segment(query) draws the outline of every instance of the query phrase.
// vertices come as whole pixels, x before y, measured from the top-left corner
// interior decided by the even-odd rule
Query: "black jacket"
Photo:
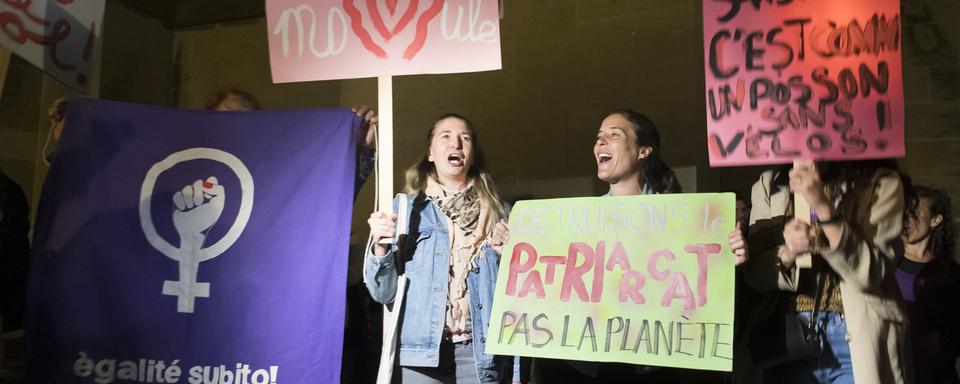
[[[24,311],[25,291],[29,249],[28,233],[29,229],[29,208],[26,197],[21,187],[0,171],[0,314],[3,318],[3,331],[13,330],[22,328]]]
[[[915,371],[917,375],[916,382],[933,384],[942,383],[960,383],[955,367],[960,349],[960,331],[957,326],[960,322],[960,306],[957,298],[960,293],[960,265],[947,256],[935,258],[925,264],[916,275],[913,286],[915,302],[906,304],[910,316],[913,340]]]

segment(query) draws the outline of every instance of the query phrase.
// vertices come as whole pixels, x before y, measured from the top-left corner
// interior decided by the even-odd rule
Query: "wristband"
[[[811,210],[811,214],[810,215],[812,223],[821,224],[838,224],[842,221],[839,216],[835,212],[830,219],[823,220],[819,218],[819,217],[815,211]]]
[[[826,224],[838,224],[842,222],[842,220],[839,216],[835,215],[829,219],[825,220],[822,220],[818,218],[816,222],[821,225]]]

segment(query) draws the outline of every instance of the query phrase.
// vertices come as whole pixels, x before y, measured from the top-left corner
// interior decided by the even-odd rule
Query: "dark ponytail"
[[[646,184],[656,193],[681,193],[681,187],[672,169],[661,159],[660,146],[660,135],[654,123],[646,116],[630,109],[618,109],[609,114],[619,114],[628,120],[633,126],[637,142],[640,147],[651,147],[650,155],[645,158],[643,171],[641,175],[641,182]]]

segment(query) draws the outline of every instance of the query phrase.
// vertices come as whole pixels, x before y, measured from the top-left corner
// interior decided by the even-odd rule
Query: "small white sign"
[[[105,4],[105,0],[39,0],[0,1],[0,46],[6,47],[19,56],[76,91],[85,94],[89,86],[96,44],[100,34]]]

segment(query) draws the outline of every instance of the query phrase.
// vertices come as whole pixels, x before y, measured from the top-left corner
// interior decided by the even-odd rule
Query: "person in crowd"
[[[673,193],[681,193],[681,187],[674,172],[662,159],[660,135],[655,124],[646,116],[631,109],[619,109],[608,114],[601,123],[593,149],[593,154],[597,167],[597,177],[609,185],[609,192],[604,196],[622,196]],[[679,382],[681,378],[692,374],[682,370],[616,363],[600,363],[568,360],[536,359],[533,367],[538,374],[538,382],[602,383]],[[729,245],[736,256],[738,265],[744,262],[747,256],[746,244],[739,228],[729,234]],[[501,236],[508,239],[510,233],[505,226],[497,229],[506,233]]]
[[[752,254],[746,275],[747,283],[757,291],[770,293],[757,314],[757,325],[751,327],[751,346],[755,362],[760,366],[763,359],[783,358],[777,363],[770,363],[763,372],[764,383],[912,383],[909,331],[894,273],[895,258],[901,243],[900,238],[904,205],[903,186],[895,163],[891,161],[814,162],[802,159],[792,167],[764,172],[753,187],[749,242]],[[817,347],[805,349],[806,353],[778,356],[767,348],[786,338],[784,321],[792,316],[804,327],[813,322],[822,342],[809,344]],[[809,205],[811,212],[793,212],[793,197],[802,197]],[[764,334],[761,330],[766,321],[779,324],[779,334]],[[805,254],[812,254],[810,269],[798,267],[798,258]],[[811,216],[810,226],[797,218]]]
[[[21,187],[0,170],[0,334],[7,332],[23,329],[24,321],[26,286],[27,282],[28,260],[30,249],[28,234],[30,229],[29,218],[29,207],[27,199]],[[4,351],[4,340],[0,339],[0,369],[3,365]],[[22,355],[22,351],[16,350],[11,355],[17,356]]]
[[[934,384],[945,383],[959,383],[956,365],[960,348],[960,308],[957,304],[955,295],[960,291],[960,267],[954,259],[955,241],[951,199],[943,191],[925,186],[915,186],[913,196],[908,196],[904,228],[902,236],[905,248],[903,256],[898,259],[896,278],[904,298],[911,323],[915,369],[917,382]]]
[[[3,331],[22,329],[23,321],[28,258],[30,249],[28,234],[30,229],[29,216],[29,205],[23,189],[0,169],[0,288],[0,313],[4,320]]]
[[[504,379],[514,362],[512,357],[488,355],[485,348],[499,261],[498,249],[504,244],[494,239],[494,227],[504,226],[501,202],[491,176],[486,172],[486,162],[475,127],[464,116],[447,113],[439,118],[429,131],[423,157],[407,171],[405,194],[398,196],[394,203],[394,212],[399,208],[401,199],[407,200],[406,209],[396,214],[375,211],[369,219],[372,243],[364,259],[364,277],[369,291],[376,302],[401,306],[399,326],[399,368],[393,379],[405,384],[424,383],[497,383]],[[408,281],[404,302],[395,302],[399,274],[404,274]],[[393,246],[384,244],[379,240],[393,238],[397,232],[397,215],[403,215],[406,226],[398,229],[404,234]],[[520,380],[515,369],[514,380]]]
[[[252,94],[242,90],[234,88],[220,89],[206,101],[204,105],[204,110],[223,111],[242,111],[261,110],[260,104]]]

